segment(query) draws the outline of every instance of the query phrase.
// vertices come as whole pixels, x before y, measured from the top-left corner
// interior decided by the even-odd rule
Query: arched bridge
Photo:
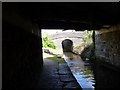
[[[79,44],[81,41],[83,36],[83,32],[79,31],[75,32],[68,32],[64,31],[62,32],[50,35],[49,37],[54,41],[57,47],[57,48],[62,50],[62,44],[61,44],[64,39],[69,39],[73,41],[73,45],[75,46]]]
[[[63,31],[63,32],[50,35],[50,38],[53,40],[63,38],[82,38],[83,36],[83,32],[77,31],[79,32],[69,32]]]

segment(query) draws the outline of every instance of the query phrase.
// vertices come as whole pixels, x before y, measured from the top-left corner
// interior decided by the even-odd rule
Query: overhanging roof
[[[89,2],[91,3],[81,2],[68,2],[60,3],[62,2],[56,3],[50,2],[42,3],[44,2],[41,2],[37,3],[5,3],[4,6],[8,6],[13,8],[17,10],[22,15],[30,18],[33,22],[34,23],[38,23],[40,28],[45,29],[53,29],[51,28],[58,29],[74,29],[78,30],[89,29],[98,29],[104,25],[108,25],[115,24],[120,22],[120,15],[119,10],[120,12],[120,7],[119,3],[116,2],[112,3],[109,2],[105,3],[98,3]]]

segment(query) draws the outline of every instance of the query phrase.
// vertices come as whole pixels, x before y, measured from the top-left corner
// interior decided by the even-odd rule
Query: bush
[[[42,47],[47,48],[47,47],[51,48],[56,49],[56,47],[54,43],[48,36],[48,34],[44,34],[42,38]]]
[[[74,52],[80,54],[81,54],[81,51],[82,53],[85,49],[83,48],[86,48],[92,44],[93,42],[92,38],[93,32],[94,31],[91,31],[85,30],[83,34],[82,40],[79,44],[78,46],[74,47]],[[86,51],[85,51],[86,53],[88,52]]]
[[[82,40],[83,44],[84,42],[84,47],[85,47],[92,44],[93,42],[92,38],[93,32],[94,31],[89,31],[85,30],[84,33]]]

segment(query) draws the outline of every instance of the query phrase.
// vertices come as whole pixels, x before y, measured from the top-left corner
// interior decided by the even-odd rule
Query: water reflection
[[[84,61],[81,61],[83,60],[79,57],[81,56],[75,55],[69,52],[65,52],[64,54],[64,58],[70,68],[71,71],[79,84],[82,88],[83,90],[87,88],[87,89],[92,90],[94,90],[94,87],[95,83],[93,71],[91,66],[90,62],[86,61],[88,62]]]

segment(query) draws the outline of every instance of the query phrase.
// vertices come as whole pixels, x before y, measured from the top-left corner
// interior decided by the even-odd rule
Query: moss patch
[[[59,63],[61,63],[65,62],[63,58],[58,58],[54,56],[53,57],[49,57],[47,58],[53,61]]]
[[[58,58],[54,55],[46,54],[48,53],[43,53],[44,58],[47,58],[57,63],[61,63],[65,62],[63,58]]]

